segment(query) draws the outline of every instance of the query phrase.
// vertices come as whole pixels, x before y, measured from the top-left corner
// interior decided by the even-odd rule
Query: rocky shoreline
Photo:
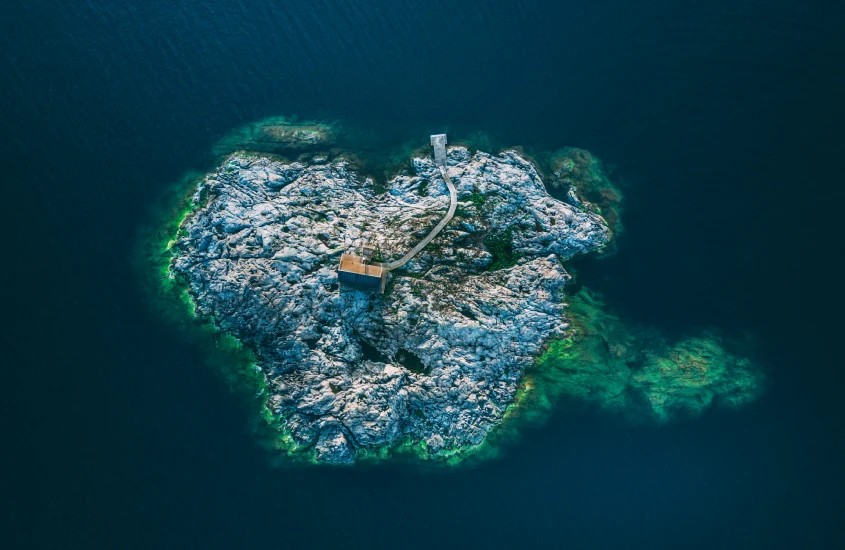
[[[193,212],[184,220],[172,248],[171,274],[187,284],[198,316],[212,319],[219,329],[254,348],[267,388],[267,409],[279,432],[278,442],[289,454],[322,463],[346,464],[404,447],[426,458],[453,460],[475,450],[513,407],[522,376],[549,339],[566,333],[562,290],[569,277],[561,262],[577,254],[593,252],[608,245],[611,233],[602,217],[584,207],[571,189],[569,203],[550,197],[533,165],[512,150],[496,156],[452,146],[449,150],[447,171],[458,189],[459,211],[443,232],[403,269],[392,274],[384,296],[338,286],[336,265],[340,255],[370,239],[387,257],[399,257],[436,223],[448,204],[447,188],[430,158],[415,158],[412,171],[395,176],[382,194],[344,159],[315,155],[294,163],[236,152],[200,183],[193,197]]]

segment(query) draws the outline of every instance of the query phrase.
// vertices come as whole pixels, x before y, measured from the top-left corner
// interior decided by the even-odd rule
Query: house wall
[[[381,277],[377,277],[341,271],[338,274],[338,281],[342,284],[351,285],[369,289],[376,289],[380,290],[382,286],[382,281]]]

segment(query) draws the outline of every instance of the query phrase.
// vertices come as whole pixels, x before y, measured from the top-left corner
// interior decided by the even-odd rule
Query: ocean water
[[[69,548],[416,548],[537,547],[610,548],[683,547],[833,548],[842,545],[842,362],[838,347],[837,263],[841,258],[843,75],[842,6],[834,3],[764,2],[566,2],[239,1],[61,2],[43,0],[6,6],[0,16],[0,140],[3,162],[4,302],[2,416],[6,429],[2,491],[4,535],[10,547]],[[603,293],[609,305],[629,320],[676,334],[717,326],[727,337],[752,337],[754,357],[770,380],[764,397],[740,411],[713,410],[702,418],[661,427],[637,426],[578,403],[561,403],[549,424],[527,432],[503,457],[474,469],[422,474],[405,468],[278,470],[255,444],[243,405],[203,362],[203,354],[151,311],[130,260],[135,240],[155,201],[173,181],[213,165],[212,144],[237,125],[276,115],[342,119],[396,142],[439,131],[484,130],[503,142],[538,147],[580,146],[612,164],[626,195],[624,231],[615,257],[576,262],[579,282]]]

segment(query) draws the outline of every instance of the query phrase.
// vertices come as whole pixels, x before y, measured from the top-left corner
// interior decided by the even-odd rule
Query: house
[[[362,257],[354,254],[342,254],[338,271],[338,282],[344,285],[384,293],[388,270],[379,263],[370,263],[374,249],[365,245]]]

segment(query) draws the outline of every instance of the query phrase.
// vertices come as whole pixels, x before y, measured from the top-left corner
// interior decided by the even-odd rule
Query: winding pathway
[[[439,233],[451,220],[456,210],[457,204],[457,192],[455,187],[447,173],[445,165],[438,165],[441,174],[450,192],[450,206],[446,215],[433,229],[427,236],[399,260],[386,264],[386,267],[390,270],[396,269],[404,265],[409,261],[421,250],[433,240]]]

